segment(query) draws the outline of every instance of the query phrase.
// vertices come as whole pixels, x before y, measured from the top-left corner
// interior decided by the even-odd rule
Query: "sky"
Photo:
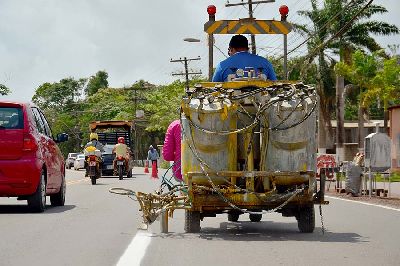
[[[63,78],[72,77],[77,79],[91,76],[100,70],[108,71],[110,87],[129,86],[138,80],[143,79],[155,84],[166,84],[177,78],[170,74],[184,70],[181,63],[171,63],[170,59],[201,57],[201,61],[192,61],[189,68],[202,71],[207,76],[208,57],[207,36],[203,31],[203,25],[208,19],[207,6],[213,3],[217,8],[216,20],[248,17],[248,11],[243,7],[225,7],[226,0],[109,0],[0,0],[0,82],[12,90],[11,94],[0,98],[10,100],[29,101],[34,94],[36,88],[46,82],[57,82]],[[289,7],[288,21],[299,23],[306,23],[305,19],[296,14],[296,10],[304,10],[310,7],[310,0],[277,0],[273,3],[256,5],[254,16],[259,19],[281,19],[278,10],[283,3]],[[258,55],[282,55],[282,35],[262,35],[257,37]],[[374,3],[384,5],[390,12],[375,18],[397,25],[400,29],[400,0],[375,0]],[[222,51],[214,50],[214,64],[225,58],[229,36],[220,36],[216,37],[215,45]],[[378,42],[384,47],[390,44],[400,44],[400,35],[388,37],[377,37]],[[288,37],[289,50],[303,41],[302,37],[292,32]],[[187,37],[200,39],[199,43],[189,43],[182,40]],[[296,51],[295,55],[304,52],[305,47]],[[237,3],[243,0],[230,0],[230,3]]]

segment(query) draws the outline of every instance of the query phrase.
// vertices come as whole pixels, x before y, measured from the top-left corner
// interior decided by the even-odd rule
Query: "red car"
[[[54,140],[51,130],[45,117],[38,107],[29,103],[8,102],[0,101],[0,197],[18,197],[19,200],[27,200],[29,207],[36,212],[43,212],[46,207],[46,196],[50,196],[51,205],[56,206],[63,206],[65,201],[65,193],[66,189],[65,176],[65,163],[62,155],[56,143],[64,142],[68,140],[68,135],[64,133],[58,134]]]

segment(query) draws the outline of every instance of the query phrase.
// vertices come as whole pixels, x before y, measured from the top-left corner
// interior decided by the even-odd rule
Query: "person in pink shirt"
[[[173,171],[173,175],[177,180],[182,181],[181,166],[181,131],[180,120],[174,120],[169,126],[166,133],[162,152],[163,158],[167,161],[174,161],[174,165],[172,169]]]

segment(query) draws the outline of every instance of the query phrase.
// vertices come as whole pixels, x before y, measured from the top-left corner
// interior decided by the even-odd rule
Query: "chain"
[[[321,220],[321,224],[322,226],[321,225],[322,234],[326,233],[325,232],[324,220],[322,210],[322,206],[320,203],[319,208],[320,216]]]

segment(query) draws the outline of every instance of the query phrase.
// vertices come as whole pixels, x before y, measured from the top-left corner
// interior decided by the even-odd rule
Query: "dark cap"
[[[242,35],[236,35],[232,37],[229,43],[229,47],[236,48],[248,48],[248,41],[246,37]]]

